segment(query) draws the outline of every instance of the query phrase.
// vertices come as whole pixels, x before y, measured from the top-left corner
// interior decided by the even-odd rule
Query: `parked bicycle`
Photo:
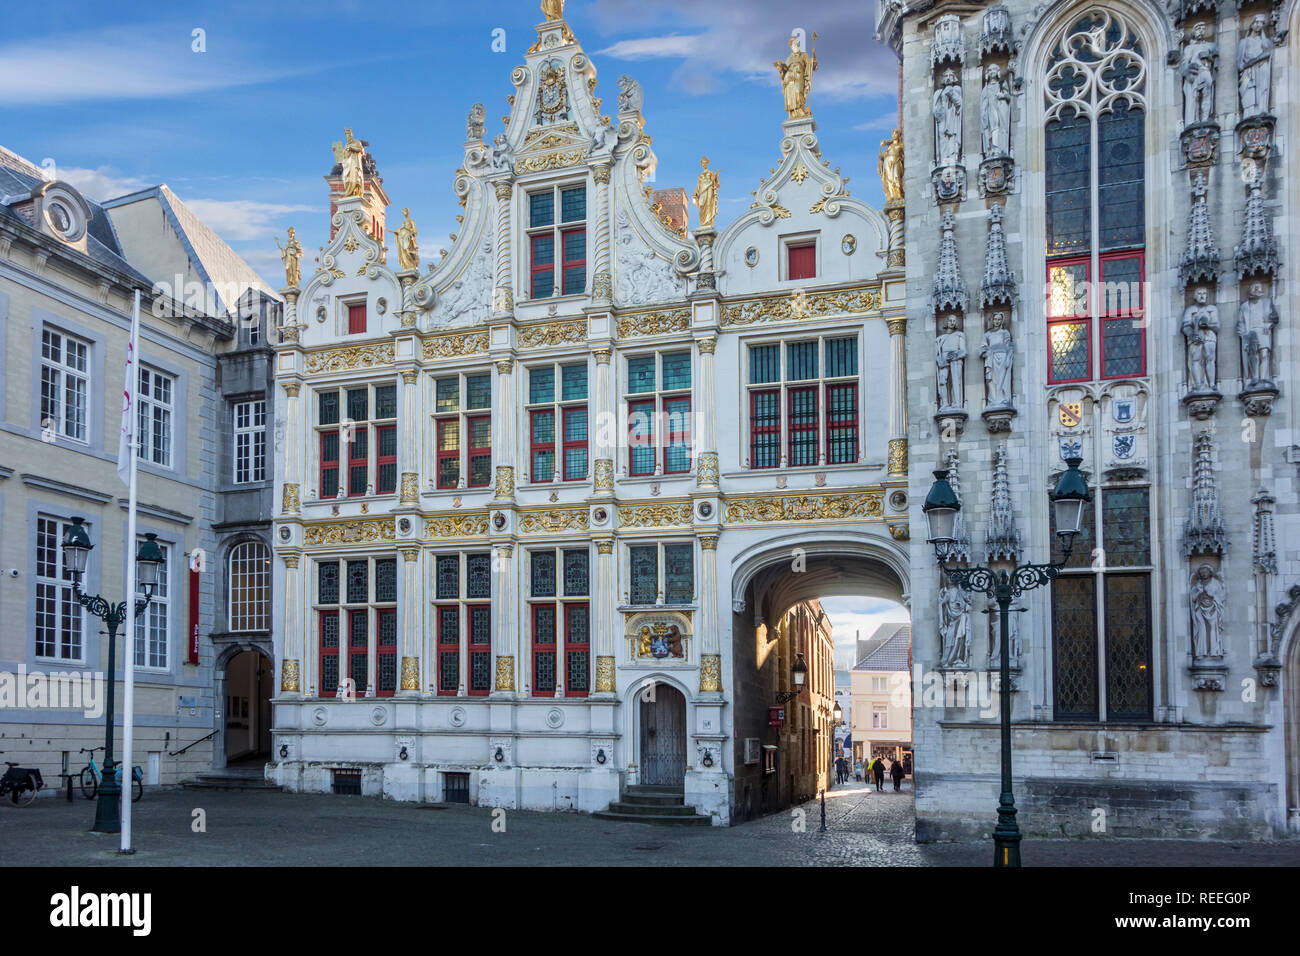
[[[82,748],[80,752],[90,754],[88,765],[81,771],[80,784],[83,795],[88,799],[95,799],[102,780],[103,772],[94,759],[94,752],[105,749],[102,747]],[[141,769],[137,764],[132,770],[133,791],[132,802],[136,802],[140,800],[143,794],[143,774]],[[121,781],[121,763],[115,766],[115,777],[120,787]]]
[[[39,769],[20,767],[17,763],[5,761],[7,770],[0,779],[0,797],[8,793],[13,804],[20,807],[25,807],[31,804],[43,786],[43,782]]]

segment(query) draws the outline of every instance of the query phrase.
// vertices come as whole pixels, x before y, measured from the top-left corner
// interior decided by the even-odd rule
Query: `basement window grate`
[[[335,769],[332,773],[332,790],[335,795],[361,795],[361,770]]]
[[[444,801],[450,803],[469,804],[469,773],[444,773]]]

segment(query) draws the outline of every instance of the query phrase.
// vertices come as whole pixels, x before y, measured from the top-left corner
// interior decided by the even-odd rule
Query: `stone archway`
[[[1282,723],[1285,752],[1285,831],[1294,835],[1300,835],[1300,620],[1296,620],[1292,627],[1281,675],[1282,704],[1283,708]]]
[[[230,762],[257,758],[263,754],[269,755],[272,718],[271,700],[274,690],[271,648],[262,642],[225,639],[219,648],[214,664],[214,712],[213,769],[227,768]]]

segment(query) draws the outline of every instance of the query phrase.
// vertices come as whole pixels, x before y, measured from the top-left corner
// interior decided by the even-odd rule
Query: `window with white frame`
[[[172,545],[157,542],[164,558],[158,569],[157,584],[153,591],[147,611],[135,618],[134,662],[136,667],[155,669],[166,669],[169,665],[169,625],[170,605],[169,570]],[[146,594],[137,577],[137,600],[143,600]],[[144,539],[140,537],[136,549],[137,553]]]
[[[691,465],[691,355],[689,350],[629,357],[627,361],[627,389],[626,396],[629,444],[628,475],[635,476],[687,473]]]
[[[586,697],[590,690],[591,652],[590,601],[590,562],[587,546],[575,548],[549,548],[529,551],[529,618],[532,635],[532,692],[534,696]]]
[[[319,497],[324,498],[394,494],[397,486],[397,401],[395,384],[383,383],[317,391],[317,442],[320,474]]]
[[[270,549],[261,541],[244,541],[235,545],[229,555],[229,626],[231,631],[267,631],[270,627]]]
[[[750,344],[748,369],[749,465],[753,469],[852,463],[858,461],[859,377],[857,336],[830,335],[801,341]]]
[[[888,707],[881,705],[873,705],[872,714],[872,729],[888,729]]]
[[[437,694],[447,696],[457,696],[460,686],[460,661],[468,661],[467,691],[470,696],[486,696],[492,689],[493,670],[491,640],[492,623],[491,602],[492,557],[488,552],[453,552],[433,555],[434,593],[434,631],[436,659]]]
[[[369,683],[369,664],[372,654],[376,657],[377,696],[391,696],[397,688],[397,571],[395,558],[361,557],[316,561],[317,575],[315,609],[318,639],[320,697],[335,697],[343,679],[350,678],[355,695],[364,696]]]
[[[660,603],[671,605],[691,604],[694,599],[694,546],[690,543],[660,543],[628,546],[629,573],[628,603],[632,605],[653,605]]]
[[[488,372],[442,376],[435,379],[436,476],[438,489],[451,489],[459,487],[486,487],[491,481],[492,428],[491,405],[491,376]]]
[[[538,482],[586,480],[588,468],[588,368],[585,362],[574,364],[551,364],[529,368],[529,390],[527,411],[530,433],[530,481]]]
[[[234,435],[234,482],[238,484],[264,481],[266,477],[266,400],[259,399],[235,403],[233,411]]]
[[[563,295],[582,294],[586,286],[586,189],[584,184],[568,184],[549,187],[528,194],[529,299],[546,298],[558,293]]]
[[[874,676],[871,678],[872,686],[872,692],[879,693],[889,691],[889,678]]]
[[[35,566],[36,580],[36,603],[35,652],[37,657],[80,662],[84,657],[82,638],[82,611],[72,586],[72,573],[64,566],[61,542],[69,524],[53,517],[41,515],[37,517]]]
[[[140,460],[164,467],[172,467],[172,429],[175,378],[142,365],[140,369],[137,402],[138,455]]]
[[[46,328],[42,330],[41,389],[40,395],[42,432],[83,442],[87,441],[89,370],[89,344],[66,334]]]

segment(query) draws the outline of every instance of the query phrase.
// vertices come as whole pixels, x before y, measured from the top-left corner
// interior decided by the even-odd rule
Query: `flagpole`
[[[127,519],[126,590],[126,625],[123,637],[124,685],[123,724],[123,759],[121,763],[121,839],[119,852],[129,854],[134,852],[131,839],[131,812],[133,785],[134,676],[137,499],[137,454],[139,437],[135,426],[138,419],[137,400],[139,373],[135,363],[138,351],[141,294],[138,288],[135,292],[129,347],[127,380],[125,387],[128,392],[131,421],[131,439],[129,443],[129,483]]]

